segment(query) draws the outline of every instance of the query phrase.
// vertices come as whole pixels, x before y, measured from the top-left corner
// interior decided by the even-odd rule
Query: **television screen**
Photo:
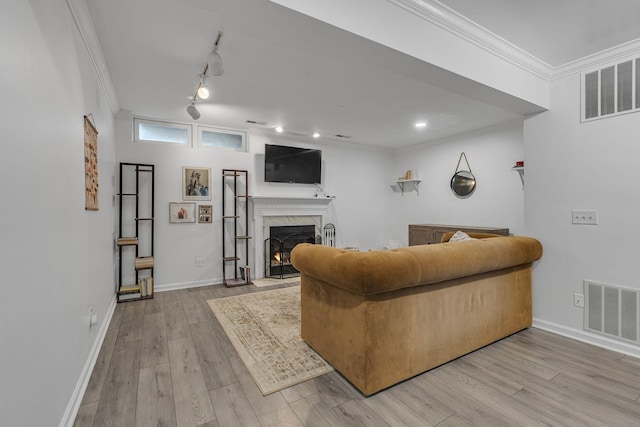
[[[265,147],[265,182],[301,183],[304,184],[321,184],[321,168],[322,154],[321,150],[275,145],[267,145]]]

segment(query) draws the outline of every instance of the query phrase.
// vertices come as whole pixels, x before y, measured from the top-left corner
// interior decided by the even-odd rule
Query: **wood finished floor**
[[[528,329],[365,399],[336,371],[265,397],[260,392],[205,302],[210,299],[271,289],[251,286],[228,289],[218,285],[156,294],[154,299],[117,305],[75,423],[75,427],[92,426],[182,426],[186,427],[271,426],[528,426],[546,425],[567,426],[640,426],[640,360],[535,329]]]

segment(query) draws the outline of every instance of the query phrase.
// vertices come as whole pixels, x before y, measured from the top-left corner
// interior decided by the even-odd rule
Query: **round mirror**
[[[450,186],[452,190],[457,197],[463,198],[468,197],[474,192],[476,185],[476,181],[474,175],[468,171],[462,170],[455,173],[452,177]]]

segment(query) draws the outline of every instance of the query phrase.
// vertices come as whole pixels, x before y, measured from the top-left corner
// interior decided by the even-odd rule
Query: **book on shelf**
[[[139,279],[139,285],[140,293],[141,297],[144,297],[153,295],[153,277],[145,277],[147,278],[143,278]]]

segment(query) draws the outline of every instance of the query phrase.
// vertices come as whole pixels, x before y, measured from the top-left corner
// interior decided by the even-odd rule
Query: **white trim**
[[[77,28],[83,41],[100,83],[106,95],[111,110],[114,115],[118,113],[120,109],[114,86],[109,73],[102,49],[85,0],[65,0],[68,6]]]
[[[74,391],[59,425],[61,427],[71,427],[73,426],[83,398],[105,338],[116,306],[116,297],[114,295],[108,308],[99,331],[86,361]]]
[[[389,2],[407,11],[504,60],[522,69],[548,81],[557,80],[576,73],[582,72],[590,68],[599,67],[609,62],[621,61],[624,57],[640,54],[640,38],[626,42],[621,44],[558,66],[553,66],[543,61],[445,5],[437,0],[386,0]]]
[[[212,278],[214,279],[196,281],[186,282],[173,283],[158,285],[154,287],[155,292],[161,292],[177,290],[193,288],[208,286],[211,286],[223,283],[222,278]]]
[[[571,328],[558,324],[535,318],[533,320],[533,327],[590,344],[637,358],[640,358],[640,346],[635,345],[622,342],[581,330]]]
[[[560,79],[576,73],[584,72],[588,72],[595,68],[599,69],[610,63],[624,62],[627,57],[640,56],[640,39],[636,39],[613,47],[562,65],[555,68],[552,76],[552,80]]]
[[[551,80],[554,68],[548,64],[466,17],[436,0],[386,0],[389,2],[443,29],[512,64],[530,73],[547,81]]]

